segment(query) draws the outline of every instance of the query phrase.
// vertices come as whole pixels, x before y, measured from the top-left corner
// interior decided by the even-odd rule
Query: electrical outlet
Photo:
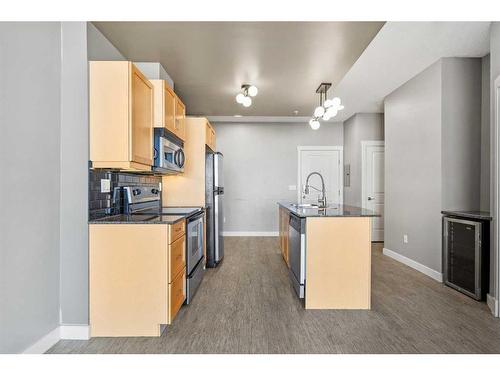
[[[403,243],[408,243],[408,236],[409,235],[405,234],[403,236]]]
[[[108,193],[110,192],[111,184],[111,180],[109,179],[101,179],[101,193]]]
[[[289,191],[295,191],[297,190],[297,186],[295,185],[289,185],[288,188]]]

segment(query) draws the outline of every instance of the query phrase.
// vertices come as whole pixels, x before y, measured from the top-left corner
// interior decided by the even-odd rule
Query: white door
[[[384,150],[384,141],[362,141],[362,203],[363,207],[372,210],[381,216],[372,218],[372,241],[384,241]]]
[[[309,194],[304,194],[304,190],[307,177],[311,172],[319,172],[323,177],[325,184],[327,203],[332,204],[341,204],[343,195],[342,190],[342,176],[343,154],[342,147],[338,146],[315,146],[308,147],[299,145],[298,150],[299,167],[298,176],[298,201],[301,203],[318,203],[318,199],[321,195],[322,186],[320,177],[316,175],[311,176],[309,180],[309,185],[313,187],[309,189]],[[321,191],[313,189],[316,188]]]

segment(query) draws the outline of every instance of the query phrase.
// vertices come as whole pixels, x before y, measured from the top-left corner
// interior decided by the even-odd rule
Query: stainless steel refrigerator
[[[224,243],[222,234],[224,222],[224,210],[223,206],[224,198],[223,161],[223,156],[220,152],[215,153],[207,152],[206,157],[206,200],[207,234],[206,243],[207,267],[216,267],[222,260],[224,256]]]

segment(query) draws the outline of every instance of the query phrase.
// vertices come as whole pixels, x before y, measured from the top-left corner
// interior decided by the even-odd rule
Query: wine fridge
[[[459,217],[449,216],[443,216],[443,263],[444,283],[449,286],[477,300],[485,300],[489,285],[489,222]]]

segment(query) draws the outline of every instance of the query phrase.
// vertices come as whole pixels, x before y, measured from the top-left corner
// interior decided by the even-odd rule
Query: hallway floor
[[[225,259],[218,269],[208,269],[204,280],[191,305],[182,308],[173,324],[159,338],[94,338],[88,341],[62,340],[50,349],[48,353],[343,353],[500,353],[500,319],[493,318],[485,303],[479,303],[382,254],[380,244],[373,245],[372,266],[372,311],[304,310],[288,279],[288,271],[279,251],[277,238],[239,237],[225,237]]]

